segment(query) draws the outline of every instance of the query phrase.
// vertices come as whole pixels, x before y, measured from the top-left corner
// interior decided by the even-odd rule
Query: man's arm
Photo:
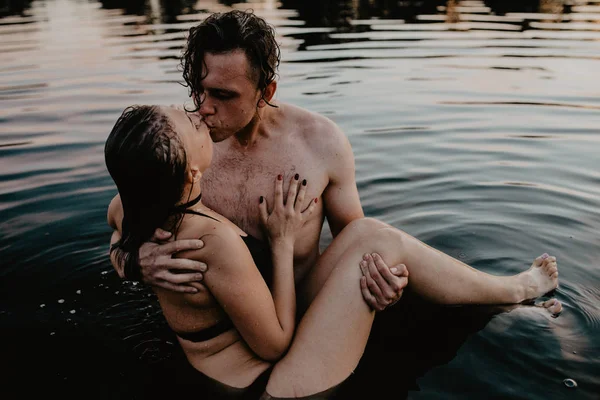
[[[172,257],[176,253],[187,250],[196,250],[202,248],[205,244],[200,240],[181,240],[166,242],[172,237],[171,233],[158,229],[148,243],[144,243],[140,248],[139,255],[140,272],[144,283],[183,293],[197,293],[198,289],[189,285],[189,283],[201,281],[207,268],[206,264],[199,261]],[[120,196],[116,194],[109,206],[107,216],[108,224],[113,230],[110,243],[111,247],[121,239],[121,227],[123,216],[123,211]],[[116,252],[110,251],[110,260],[119,277],[126,279],[124,267],[116,256]]]
[[[108,208],[107,219],[108,224],[113,230],[112,236],[111,236],[109,249],[121,239],[121,226],[123,214],[120,198],[121,197],[117,194],[111,201]],[[124,279],[124,266],[120,265],[116,257],[116,253],[109,250],[110,257],[111,263],[120,278]]]
[[[343,133],[335,124],[331,123],[331,134],[328,145],[329,161],[328,169],[329,171],[329,182],[323,194],[323,199],[326,217],[333,237],[337,236],[342,230],[347,225],[354,220],[365,217],[360,201],[355,178],[355,166],[354,157],[350,143],[347,138]]]
[[[113,251],[108,250],[110,251],[109,252],[111,263],[118,275],[121,279],[125,279],[124,269],[123,265],[122,267],[116,257],[116,253]],[[114,230],[110,241],[110,249],[112,249],[112,246],[119,241],[121,237],[120,233],[116,230]]]
[[[332,123],[327,151],[329,155],[329,183],[323,194],[325,213],[333,237],[337,236],[349,223],[356,219],[363,218],[364,214],[360,201],[355,176],[355,166],[354,157],[351,146],[347,138],[336,125]],[[365,300],[374,310],[381,311],[399,300],[407,281],[403,273],[405,268],[394,267],[389,269],[380,258],[378,266],[385,266],[385,272],[382,268],[368,269],[360,267],[366,279],[361,280],[361,286]]]

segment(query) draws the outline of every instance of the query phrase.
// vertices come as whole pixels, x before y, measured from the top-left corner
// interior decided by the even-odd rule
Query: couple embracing
[[[347,138],[333,122],[323,116],[274,100],[279,50],[272,27],[251,12],[235,11],[212,15],[190,30],[182,60],[183,74],[196,108],[189,110],[165,106],[131,106],[122,113],[105,143],[106,164],[119,192],[109,206],[108,221],[113,230],[110,257],[120,277],[149,283],[157,296],[167,322],[176,335],[192,371],[181,384],[203,382],[203,398],[260,399],[295,398],[319,399],[331,398],[356,367],[364,351],[375,315],[398,301],[407,285],[417,294],[437,304],[518,304],[540,296],[558,287],[557,259],[547,254],[537,257],[528,270],[513,276],[496,276],[477,270],[380,221],[364,217],[356,185],[353,153]],[[326,217],[334,239],[322,254],[319,248],[320,234]],[[559,312],[561,305],[554,298],[543,304],[551,313]]]

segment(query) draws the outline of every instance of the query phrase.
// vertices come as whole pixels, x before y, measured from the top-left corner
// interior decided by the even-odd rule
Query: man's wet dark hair
[[[111,246],[111,252],[116,251],[117,260],[123,265],[126,279],[141,280],[138,262],[140,246],[151,238],[156,228],[163,227],[172,214],[172,210],[181,199],[185,185],[185,176],[187,169],[187,159],[184,146],[174,132],[167,116],[154,106],[132,106],[125,109],[113,128],[105,144],[105,160],[107,168],[117,187],[123,208],[122,234],[120,240]]]
[[[248,11],[234,10],[226,13],[215,13],[208,17],[197,26],[190,29],[186,47],[181,62],[183,77],[196,106],[196,111],[201,107],[203,90],[202,81],[207,75],[207,70],[204,58],[206,53],[221,54],[236,50],[242,50],[246,54],[259,89],[263,95],[266,88],[275,79],[280,60],[280,50],[275,38],[274,29],[263,19]]]

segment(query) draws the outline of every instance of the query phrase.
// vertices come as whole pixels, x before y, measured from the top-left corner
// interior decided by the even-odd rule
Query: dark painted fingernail
[[[259,203],[261,203],[262,204],[264,200],[263,196],[260,196]]]
[[[282,180],[282,178],[283,178],[281,174],[279,174],[277,178],[278,180]]]
[[[297,180],[299,179],[299,174],[295,174],[294,179]]]
[[[305,186],[307,185],[307,181],[305,178],[302,182],[302,185]]]

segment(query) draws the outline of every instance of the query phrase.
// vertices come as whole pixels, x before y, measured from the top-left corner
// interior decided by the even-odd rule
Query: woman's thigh
[[[307,309],[321,289],[333,270],[337,263],[348,250],[355,248],[358,244],[367,242],[377,231],[391,226],[372,218],[362,218],[351,222],[337,235],[319,258],[316,263],[311,269],[298,289],[298,308],[301,312]],[[356,268],[359,268],[360,258],[356,263]]]
[[[396,239],[394,231],[389,230],[387,225],[363,221],[360,225],[365,231],[347,234],[341,233],[332,246],[320,259],[316,267],[323,269],[314,273],[312,278],[321,276],[318,280],[307,283],[313,285],[312,290],[317,292],[298,325],[294,339],[286,356],[275,365],[266,390],[271,396],[282,397],[307,396],[327,390],[345,380],[356,367],[363,354],[371,330],[374,314],[363,298],[360,286],[361,271],[359,266],[363,253],[377,251],[394,263],[399,256],[394,252],[384,253]],[[369,235],[367,229],[377,229],[377,234]]]

